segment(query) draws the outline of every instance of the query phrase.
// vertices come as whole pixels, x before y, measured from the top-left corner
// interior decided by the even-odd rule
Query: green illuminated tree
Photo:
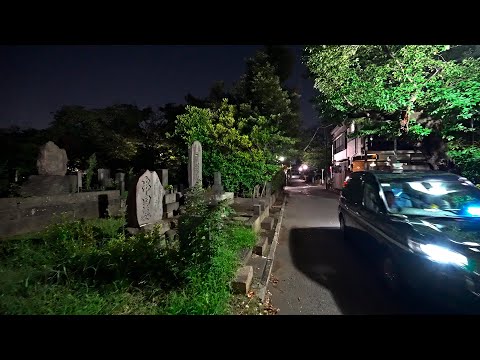
[[[212,179],[214,171],[220,171],[222,175],[222,181],[227,191],[240,192],[249,192],[256,185],[271,179],[272,175],[279,169],[279,165],[275,160],[272,153],[260,146],[260,141],[269,141],[267,129],[260,130],[249,133],[244,133],[245,119],[239,118],[235,106],[228,103],[228,99],[224,99],[219,109],[200,108],[188,105],[185,114],[178,116],[176,123],[175,136],[182,139],[185,144],[191,144],[196,140],[201,141],[203,152],[203,172],[205,177]]]
[[[187,112],[183,115],[178,116],[177,127],[171,138],[182,136],[184,144],[181,149],[194,140],[199,140],[209,161],[205,160],[205,176],[213,176],[213,171],[220,170],[227,188],[233,191],[248,190],[271,177],[271,169],[277,169],[279,164],[276,157],[280,155],[287,156],[292,152],[299,131],[300,117],[299,95],[284,84],[291,74],[294,58],[287,48],[279,46],[266,46],[264,51],[260,51],[252,58],[247,61],[245,73],[231,90],[226,89],[224,83],[220,81],[213,84],[207,98],[198,98],[190,94],[186,95]],[[185,161],[186,151],[182,150],[183,155]]]
[[[322,117],[338,122],[354,118],[363,127],[358,134],[376,134],[391,138],[402,136],[418,141],[417,145],[429,158],[430,163],[436,168],[448,158],[446,151],[446,141],[450,141],[452,146],[464,143],[465,135],[476,131],[474,124],[477,119],[480,102],[480,61],[469,56],[457,57],[447,57],[452,46],[444,45],[319,45],[305,47],[304,61],[319,93],[315,100]]]

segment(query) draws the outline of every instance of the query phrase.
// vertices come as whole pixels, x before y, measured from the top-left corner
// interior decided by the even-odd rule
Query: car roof
[[[423,171],[405,170],[397,172],[390,171],[374,170],[369,171],[365,171],[365,173],[371,173],[381,181],[390,180],[402,180],[409,179],[407,180],[423,179],[439,180],[448,181],[453,181],[457,180],[461,178],[460,176],[455,174],[443,171]]]

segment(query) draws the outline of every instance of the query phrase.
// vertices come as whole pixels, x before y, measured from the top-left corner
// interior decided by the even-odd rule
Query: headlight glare
[[[431,261],[447,264],[451,264],[459,266],[468,266],[468,261],[467,257],[461,254],[444,247],[433,244],[424,244],[409,240],[408,243],[409,247],[416,252],[422,253],[428,257]]]

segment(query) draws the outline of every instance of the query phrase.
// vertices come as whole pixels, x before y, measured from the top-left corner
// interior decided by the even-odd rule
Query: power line
[[[328,127],[334,124],[328,124],[330,125],[323,126],[319,126],[316,130],[313,136],[307,145],[304,149],[303,151],[306,151],[307,147],[308,148],[315,137],[319,129],[323,129]]]

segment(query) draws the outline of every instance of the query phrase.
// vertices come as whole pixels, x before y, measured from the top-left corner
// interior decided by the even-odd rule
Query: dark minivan
[[[358,241],[369,250],[369,254],[374,256],[383,279],[392,290],[408,289],[426,290],[437,297],[452,298],[466,300],[465,304],[472,305],[477,309],[480,295],[480,190],[465,178],[450,173],[433,171],[360,171],[352,173],[346,180],[339,201],[339,220],[345,239]]]

